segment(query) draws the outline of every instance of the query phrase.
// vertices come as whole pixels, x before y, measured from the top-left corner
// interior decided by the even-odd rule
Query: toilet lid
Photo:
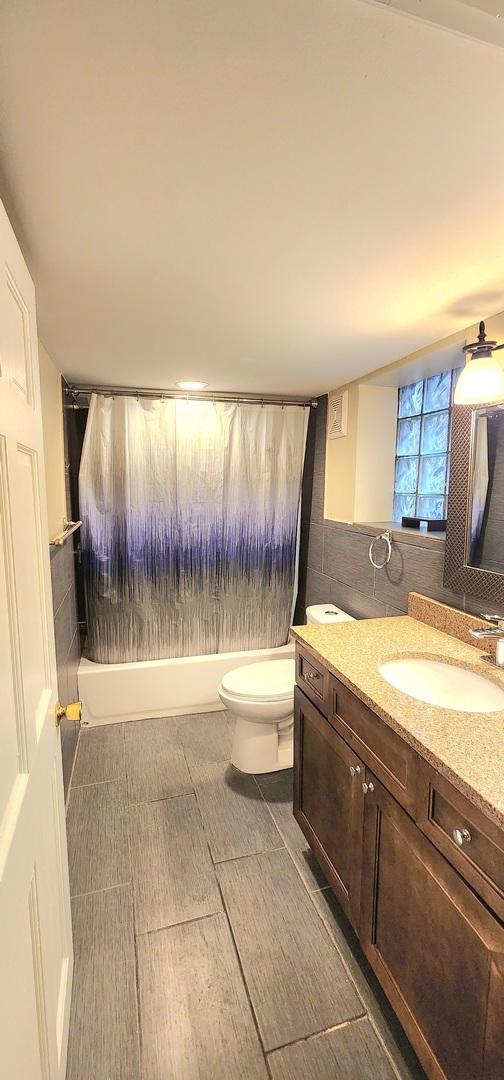
[[[293,659],[282,659],[250,664],[235,669],[227,673],[222,680],[222,689],[232,696],[260,700],[279,700],[290,697],[293,693],[295,678],[295,663]]]

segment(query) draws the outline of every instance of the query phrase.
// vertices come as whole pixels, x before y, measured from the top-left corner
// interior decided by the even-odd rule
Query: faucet
[[[496,638],[496,651],[495,660],[490,656],[482,658],[493,664],[504,669],[504,615],[481,613],[481,617],[488,622],[495,624],[491,627],[482,626],[469,630],[470,635],[475,638]]]

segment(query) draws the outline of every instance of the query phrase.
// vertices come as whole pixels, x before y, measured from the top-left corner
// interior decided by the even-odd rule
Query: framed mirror
[[[448,506],[444,582],[452,590],[476,596],[498,608],[504,610],[504,404],[480,407],[454,406],[452,422],[452,441]]]

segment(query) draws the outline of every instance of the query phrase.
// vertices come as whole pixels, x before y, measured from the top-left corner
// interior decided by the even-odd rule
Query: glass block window
[[[393,520],[400,522],[403,515],[440,519],[446,517],[449,469],[451,414],[454,388],[460,369],[454,369],[404,387],[399,389],[393,512]]]

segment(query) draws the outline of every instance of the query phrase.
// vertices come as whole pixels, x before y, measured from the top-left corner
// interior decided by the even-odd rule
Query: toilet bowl
[[[221,701],[235,717],[235,727],[231,759],[232,764],[242,772],[259,774],[291,768],[293,763],[293,743],[295,664],[294,659],[281,659],[262,662],[239,667],[224,675],[218,690]],[[328,623],[352,620],[351,616],[332,605],[315,605],[307,610],[307,623]]]
[[[293,741],[292,734],[294,699],[295,663],[293,659],[280,659],[251,664],[235,669],[224,676],[218,692],[221,700],[235,718],[235,727],[231,760],[235,767],[246,773],[262,773],[292,767]]]

